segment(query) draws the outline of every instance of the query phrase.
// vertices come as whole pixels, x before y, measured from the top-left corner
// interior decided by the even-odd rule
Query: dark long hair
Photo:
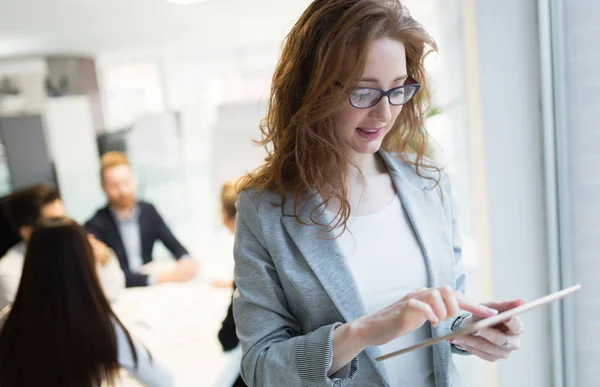
[[[33,232],[26,253],[20,285],[11,310],[0,334],[0,387],[30,387],[34,386],[87,387],[99,386],[104,383],[113,385],[118,376],[117,343],[114,323],[121,324],[104,295],[95,270],[95,261],[92,249],[84,229],[72,220],[65,218],[54,218],[39,221]],[[125,332],[137,365],[137,356],[131,337],[123,326]]]

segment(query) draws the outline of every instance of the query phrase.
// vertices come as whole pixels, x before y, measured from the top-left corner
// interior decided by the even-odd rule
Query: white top
[[[0,309],[1,309],[13,303],[17,293],[21,277],[24,261],[26,245],[23,241],[10,249],[0,260]],[[105,265],[98,263],[96,267],[97,274],[106,296],[110,302],[114,302],[118,297],[125,285],[125,277],[116,258],[115,254],[111,250],[111,255]]]
[[[414,231],[406,213],[397,195],[386,210],[370,215],[350,218],[348,222],[348,230],[339,237],[338,242],[353,275],[367,313],[371,314],[392,304],[416,289],[428,286],[428,282],[425,261]],[[435,386],[433,371],[433,361],[431,347],[402,355],[385,361],[385,366],[393,387],[428,387]],[[426,324],[418,330],[379,347],[382,354],[397,350],[431,337],[430,325]]]
[[[136,366],[130,344],[124,331],[120,324],[115,322],[114,325],[117,342],[117,356],[120,367],[125,370],[136,380],[145,386],[152,387],[169,387],[173,386],[173,377],[164,367],[151,357],[146,347],[141,344],[133,337],[132,338],[137,357],[137,366]],[[10,312],[10,306],[0,310],[0,332]]]

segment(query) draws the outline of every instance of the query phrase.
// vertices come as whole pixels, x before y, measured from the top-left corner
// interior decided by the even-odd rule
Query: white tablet
[[[462,327],[449,334],[426,340],[408,347],[376,358],[377,361],[382,361],[411,351],[423,348],[445,341],[472,334],[480,329],[494,326],[506,321],[514,316],[524,312],[549,303],[561,299],[578,291],[581,289],[581,285],[576,285],[551,294],[498,314],[498,315],[484,319],[464,327]]]

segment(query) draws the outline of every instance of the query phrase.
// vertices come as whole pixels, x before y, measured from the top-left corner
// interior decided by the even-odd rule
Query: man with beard
[[[136,199],[137,186],[132,169],[126,156],[120,152],[110,152],[103,155],[101,162],[101,177],[102,187],[108,199],[108,205],[100,209],[96,213],[86,224],[87,229],[99,240],[103,242],[116,252],[122,269],[126,273],[126,287],[148,286],[158,283],[187,281],[195,276],[197,267],[195,260],[191,259],[188,252],[174,236],[163,219],[152,204]],[[140,268],[154,259],[152,255],[154,243],[159,239],[178,261],[174,269],[162,272],[156,275],[146,275],[139,272]]]

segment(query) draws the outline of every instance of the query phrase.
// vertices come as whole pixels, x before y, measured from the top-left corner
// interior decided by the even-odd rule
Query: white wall
[[[49,148],[52,155],[62,198],[65,204],[67,214],[78,222],[83,222],[93,215],[93,211],[105,204],[105,199],[100,187],[100,179],[99,172],[100,168],[98,151],[96,143],[96,134],[93,123],[90,103],[88,97],[82,96],[67,96],[69,97],[51,98],[46,101],[44,109],[44,117]]]
[[[496,299],[524,298],[530,300],[546,294],[548,289],[548,277],[545,230],[542,127],[539,101],[540,97],[537,16],[537,3],[532,0],[508,0],[501,2],[481,0],[476,1],[477,45],[480,70],[483,123],[491,236],[493,285],[493,292]],[[509,359],[498,364],[498,386],[546,387],[551,386],[549,309],[541,309],[522,315],[527,331],[522,340],[523,348]]]

